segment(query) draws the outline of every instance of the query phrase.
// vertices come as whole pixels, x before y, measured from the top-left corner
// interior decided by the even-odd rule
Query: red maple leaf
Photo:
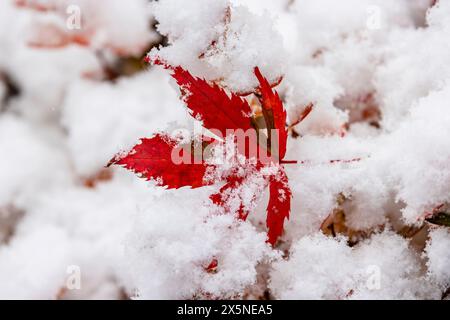
[[[268,132],[268,139],[270,143],[272,131],[277,132],[279,136],[277,140],[279,143],[277,155],[279,159],[283,159],[286,153],[287,137],[288,136],[286,126],[286,112],[280,99],[277,92],[272,91],[271,87],[268,81],[263,77],[258,68],[255,68],[255,74],[260,84],[259,91],[260,89],[260,99],[262,106],[263,114],[265,119]],[[272,150],[277,151],[276,148],[269,148]]]
[[[289,219],[290,207],[290,201],[292,194],[288,184],[288,179],[284,170],[280,170],[279,176],[271,177],[270,185],[269,186],[270,196],[267,211],[267,226],[269,230],[268,233],[268,243],[274,244],[279,236],[282,234],[283,229],[284,219]]]
[[[158,186],[167,186],[168,189],[185,187],[198,188],[206,185],[207,183],[203,178],[208,167],[213,167],[201,162],[197,164],[193,161],[189,164],[180,163],[176,165],[172,160],[172,152],[178,145],[178,141],[168,135],[156,134],[154,137],[141,139],[141,143],[137,145],[125,156],[118,155],[109,162],[108,166],[113,164],[120,165],[140,175],[147,180],[155,180]],[[184,149],[179,150],[184,151]]]
[[[269,186],[270,197],[267,209],[268,242],[273,246],[283,231],[284,220],[289,218],[292,193],[288,184],[288,178],[283,166],[285,154],[287,141],[286,112],[278,95],[256,67],[254,71],[259,83],[256,95],[260,102],[267,131],[267,140],[265,144],[258,138],[256,158],[245,150],[240,154],[249,160],[254,160],[252,170],[245,171],[238,167],[217,178],[218,181],[205,180],[205,175],[208,171],[213,173],[218,172],[219,165],[213,165],[203,158],[199,161],[177,164],[173,162],[172,155],[179,147],[178,141],[166,134],[159,133],[149,139],[144,139],[127,154],[117,155],[109,164],[121,165],[149,180],[155,180],[157,185],[169,188],[191,187],[196,188],[222,181],[225,183],[217,193],[210,196],[212,202],[232,214],[236,214],[239,219],[245,220],[249,214],[248,201],[248,193],[242,192],[248,182],[256,175],[262,176],[264,189]],[[172,76],[180,87],[183,99],[194,118],[201,120],[203,127],[227,140],[235,130],[257,130],[250,105],[234,92],[229,95],[217,85],[195,77],[181,67],[173,67],[156,59],[153,63],[162,65],[172,71]],[[219,145],[221,141],[202,138],[195,143]],[[261,190],[250,190],[250,201],[255,202],[261,193]],[[240,202],[237,208],[230,205],[231,200]],[[266,152],[266,161],[262,161],[261,152]],[[277,139],[271,139],[271,134],[277,134]],[[184,148],[182,152],[189,152],[190,148]],[[263,172],[263,168],[272,168],[268,170]],[[277,141],[276,145],[272,145],[272,141]]]

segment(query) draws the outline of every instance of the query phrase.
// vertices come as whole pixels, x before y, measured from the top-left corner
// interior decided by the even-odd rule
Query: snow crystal
[[[135,232],[128,240],[130,244],[127,255],[129,262],[126,266],[130,273],[129,287],[137,289],[139,293],[139,297],[145,299],[183,299],[208,297],[235,298],[239,297],[245,288],[255,283],[257,274],[255,266],[259,263],[277,258],[277,254],[265,242],[266,233],[256,232],[253,226],[247,223],[239,223],[234,220],[233,216],[223,215],[207,218],[207,212],[197,210],[191,214],[186,214],[184,207],[200,201],[183,199],[184,203],[176,201],[171,203],[161,202],[155,204],[153,214],[145,211],[139,214],[136,221]],[[213,273],[204,272],[206,268],[214,258],[218,261],[217,272]],[[164,210],[164,215],[155,214]]]
[[[427,265],[429,274],[437,283],[445,289],[449,287],[450,283],[450,270],[449,266],[450,260],[450,251],[448,250],[450,243],[450,233],[448,229],[442,228],[437,228],[439,229],[432,230],[430,234],[430,239],[425,250],[427,260]]]
[[[180,0],[159,1],[154,4],[155,17],[158,22],[158,31],[169,38],[169,46],[151,50],[151,55],[162,59],[173,65],[180,65],[197,76],[218,81],[233,91],[245,92],[250,91],[258,84],[253,72],[254,67],[258,66],[268,79],[274,81],[283,74],[285,58],[282,39],[279,34],[270,23],[270,18],[264,15],[252,14],[245,6],[233,5],[225,0],[211,2],[203,0],[193,2],[186,6],[184,1]],[[184,27],[189,20],[189,28]],[[183,6],[183,10],[178,9]]]
[[[389,233],[385,233],[373,237],[371,241],[363,243],[353,248],[348,247],[344,238],[334,239],[318,234],[300,239],[293,246],[291,255],[288,260],[277,262],[273,265],[270,286],[277,298],[284,299],[404,299],[437,298],[439,294],[439,289],[427,283],[420,271],[416,254],[408,246],[407,242],[400,237]]]
[[[450,204],[450,1],[416,0],[216,0],[102,1],[75,0],[0,1],[0,298],[75,299],[122,299],[126,298],[185,299],[235,298],[316,299],[442,299],[450,284],[449,230],[423,221],[441,204]],[[292,194],[290,218],[278,243],[272,248],[266,242],[267,177],[278,172],[277,164],[257,171],[253,162],[233,153],[234,144],[217,144],[207,162],[221,167],[205,175],[215,185],[196,189],[164,190],[120,168],[104,168],[114,155],[129,149],[140,139],[164,131],[185,142],[198,133],[199,122],[190,118],[174,79],[162,67],[144,66],[140,59],[146,55],[186,69],[228,90],[245,95],[255,115],[260,111],[253,92],[258,83],[253,71],[257,65],[279,93],[288,114],[289,135],[286,159],[299,161],[284,165]],[[215,206],[208,197],[221,189],[230,172],[245,180],[239,187],[225,191],[226,205]],[[71,269],[81,271],[81,288],[73,291],[68,284]],[[240,221],[228,213],[238,211],[242,203],[250,213],[247,221]],[[67,23],[79,7],[81,28],[69,28]],[[312,111],[302,123],[295,125],[308,105],[313,105]]]

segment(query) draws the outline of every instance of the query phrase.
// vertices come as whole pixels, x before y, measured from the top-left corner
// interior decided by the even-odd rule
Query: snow
[[[129,78],[122,79],[116,83],[111,84],[107,83],[99,84],[93,81],[85,80],[74,82],[66,94],[62,109],[61,123],[68,132],[69,149],[75,168],[79,174],[86,175],[93,174],[105,166],[106,164],[118,150],[128,150],[136,143],[138,138],[148,136],[155,132],[168,129],[171,122],[176,123],[177,127],[182,126],[188,128],[193,125],[188,122],[189,118],[183,108],[183,104],[178,98],[178,94],[169,84],[169,75],[161,70],[154,69]],[[98,119],[102,119],[102,126],[98,126]],[[105,101],[104,96],[110,97]]]
[[[247,7],[239,5],[232,5],[225,0],[211,2],[206,0],[195,1],[193,5],[185,6],[186,2],[181,0],[154,2],[155,17],[158,22],[157,29],[162,34],[168,37],[169,46],[152,50],[150,54],[152,58],[160,58],[172,65],[180,65],[194,73],[209,80],[218,80],[233,91],[248,92],[258,85],[253,73],[254,66],[259,66],[263,74],[273,82],[282,75],[284,68],[285,54],[281,35],[275,29],[267,15],[259,15],[250,12]],[[189,21],[189,28],[186,28],[186,21]]]
[[[67,172],[69,168],[67,162],[66,157],[53,141],[50,133],[45,134],[40,132],[37,134],[35,128],[18,117],[13,115],[3,115],[0,120],[0,144],[2,152],[2,156],[0,162],[0,167],[3,168],[0,172],[0,179],[4,185],[0,190],[0,206],[5,206],[15,201],[20,201],[21,198],[27,198],[37,192],[42,192],[47,188],[53,184],[60,185],[64,185],[69,178]],[[50,174],[52,168],[56,171],[52,174]]]
[[[159,202],[154,207],[155,213],[161,210],[168,212],[162,218],[145,211],[139,213],[138,224],[135,228],[137,232],[128,239],[129,247],[127,254],[128,263],[127,269],[130,274],[130,280],[126,283],[138,289],[139,298],[146,299],[186,299],[207,297],[236,298],[242,297],[242,293],[246,287],[255,283],[257,274],[256,267],[260,262],[269,261],[278,256],[265,242],[265,234],[256,231],[254,227],[246,223],[237,223],[231,215],[222,215],[206,218],[208,212],[196,210],[195,214],[186,215],[184,208],[185,204],[174,202],[168,207],[167,202]],[[218,268],[217,273],[209,273],[204,271],[214,258],[218,260]],[[189,205],[199,205],[198,200],[187,203]],[[172,223],[177,220],[177,224]]]
[[[448,268],[450,257],[448,247],[450,240],[450,232],[443,228],[438,228],[440,229],[435,229],[430,232],[430,239],[425,250],[427,259],[428,259],[427,264],[429,275],[437,284],[443,288],[447,288],[450,283],[450,269]]]
[[[425,276],[420,276],[420,266],[417,255],[408,247],[408,243],[399,236],[389,233],[383,233],[375,236],[368,242],[364,242],[353,248],[348,247],[345,238],[332,239],[322,235],[316,235],[303,238],[293,244],[291,257],[286,261],[278,262],[273,265],[270,286],[277,298],[282,299],[417,299],[438,298],[440,293],[439,288],[427,282]]]
[[[440,0],[431,8],[432,0],[295,0],[265,1],[248,0],[70,1],[0,0],[0,298],[45,299],[163,299],[260,298],[266,294],[275,299],[440,299],[450,285],[450,229],[423,221],[440,205],[450,203],[450,0]],[[208,199],[223,186],[219,183],[199,189],[164,190],[121,168],[104,168],[115,154],[128,150],[141,138],[160,132],[195,132],[200,122],[191,120],[169,71],[157,66],[143,66],[141,59],[147,55],[184,68],[235,93],[250,94],[258,82],[253,72],[255,65],[275,85],[288,112],[288,125],[296,122],[307,105],[313,104],[313,112],[301,123],[290,129],[286,159],[299,161],[285,166],[293,196],[290,217],[280,242],[272,248],[266,242],[267,175],[279,170],[273,166],[257,174],[253,164],[239,164],[232,154],[209,179],[222,178],[239,168],[239,176],[247,178],[242,186],[227,192],[227,211],[237,211],[242,201],[250,212],[248,221],[239,221]],[[81,9],[81,29],[67,29],[68,5]],[[81,287],[72,291],[67,284],[72,266],[81,271]],[[325,227],[341,211],[344,227],[335,226],[335,236]],[[220,161],[225,150],[218,146],[210,161]],[[217,259],[217,270],[206,270]],[[245,97],[253,105],[252,94]]]

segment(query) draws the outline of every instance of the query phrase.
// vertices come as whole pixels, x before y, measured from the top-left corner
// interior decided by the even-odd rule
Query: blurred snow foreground
[[[113,0],[0,0],[0,298],[45,299],[107,298],[178,299],[236,298],[241,299],[447,299],[450,282],[450,229],[423,221],[434,209],[450,202],[450,0],[411,0],[191,0],[129,1]],[[105,165],[116,152],[129,149],[140,138],[158,131],[194,127],[167,71],[157,67],[142,68],[141,59],[149,52],[236,93],[250,92],[257,84],[252,70],[257,65],[270,81],[284,80],[276,87],[288,110],[288,123],[294,123],[307,105],[313,102],[314,110],[305,121],[291,129],[287,157],[303,164],[286,166],[293,193],[291,216],[281,240],[274,248],[265,243],[264,200],[253,211],[248,221],[242,222],[229,215],[216,214],[207,196],[221,186],[196,189],[164,190],[119,168],[105,169]],[[333,163],[329,160],[357,158],[361,161]]]

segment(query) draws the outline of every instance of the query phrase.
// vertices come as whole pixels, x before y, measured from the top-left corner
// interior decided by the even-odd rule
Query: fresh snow
[[[209,299],[213,298],[258,299],[268,294],[272,299],[441,299],[450,284],[450,229],[429,224],[423,221],[438,205],[450,203],[450,0],[412,0],[190,0],[112,0],[2,0],[0,10],[0,298],[39,299]],[[146,55],[186,69],[233,92],[250,93],[258,83],[252,69],[257,65],[265,77],[276,86],[288,113],[288,124],[295,122],[309,103],[314,105],[312,113],[293,129],[298,138],[289,137],[286,159],[299,161],[285,166],[293,194],[290,217],[281,240],[275,249],[266,244],[265,211],[268,196],[257,175],[230,196],[229,207],[238,207],[238,195],[252,212],[247,222],[237,221],[210,203],[209,196],[218,190],[218,185],[196,189],[164,190],[120,168],[104,168],[113,155],[130,149],[139,139],[162,131],[191,130],[199,123],[191,120],[169,73],[161,67],[147,66],[129,75],[120,64],[137,64]],[[324,233],[324,222],[340,209],[345,212],[345,231],[335,237]],[[69,30],[66,24],[68,5],[76,5],[81,14],[81,29]],[[104,69],[119,70],[119,77],[109,76]],[[207,270],[214,258],[218,263],[216,270]],[[256,189],[261,200],[256,203],[252,196]],[[81,281],[75,289],[72,281]]]

